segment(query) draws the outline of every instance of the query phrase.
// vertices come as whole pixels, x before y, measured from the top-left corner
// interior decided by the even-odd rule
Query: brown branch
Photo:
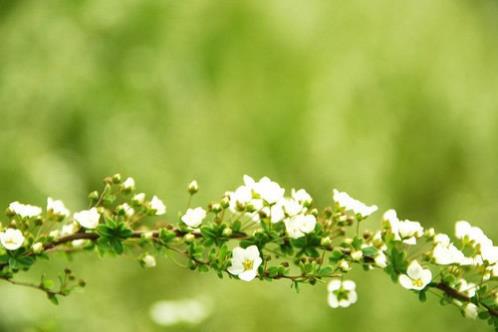
[[[438,289],[442,291],[448,296],[457,300],[459,300],[465,302],[472,302],[471,298],[451,287],[444,283],[441,282],[437,283],[433,283],[429,286]],[[498,317],[498,310],[495,309],[483,303],[478,303],[481,305],[494,317]]]

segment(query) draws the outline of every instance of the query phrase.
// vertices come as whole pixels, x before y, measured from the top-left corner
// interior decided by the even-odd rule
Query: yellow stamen
[[[253,266],[253,261],[248,259],[247,259],[245,260],[244,260],[242,264],[244,269],[244,271],[252,270]]]

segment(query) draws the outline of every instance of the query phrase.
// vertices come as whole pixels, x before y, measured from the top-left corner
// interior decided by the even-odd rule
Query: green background
[[[97,0],[90,1],[0,1],[0,206],[15,200],[43,205],[47,196],[62,198],[73,211],[85,207],[87,193],[99,187],[101,177],[118,172],[136,177],[139,189],[156,193],[167,202],[171,221],[186,204],[185,185],[195,177],[202,187],[195,204],[204,204],[240,184],[243,173],[258,177],[267,175],[283,185],[307,188],[320,206],[331,202],[331,189],[337,187],[366,202],[378,204],[382,211],[394,206],[402,216],[451,233],[455,220],[466,219],[484,228],[491,237],[497,240],[498,190],[498,2],[494,0],[347,1],[293,0],[209,1]],[[142,270],[132,257],[98,259],[92,255],[82,255],[75,264],[60,257],[19,278],[29,279],[44,269],[54,272],[68,265],[88,282],[88,288],[63,300],[59,307],[52,306],[40,292],[0,284],[0,330],[5,331],[446,331],[487,331],[485,324],[462,319],[456,309],[440,307],[435,297],[424,305],[381,272],[351,274],[358,284],[359,302],[348,310],[332,310],[327,306],[325,286],[305,287],[296,295],[285,282],[264,283],[217,279],[214,275],[190,272],[161,257],[155,270]],[[181,299],[200,296],[210,299],[213,313],[202,325],[162,327],[150,320],[149,307],[161,299]],[[378,228],[379,213],[365,227]]]

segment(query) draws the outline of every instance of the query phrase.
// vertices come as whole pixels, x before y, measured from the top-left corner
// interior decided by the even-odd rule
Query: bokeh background
[[[195,177],[202,187],[195,204],[204,204],[239,184],[243,174],[266,175],[286,186],[306,187],[320,206],[330,202],[332,187],[337,187],[366,202],[378,204],[382,209],[397,208],[401,216],[451,233],[454,221],[465,218],[485,229],[493,239],[498,239],[498,8],[497,0],[343,1],[306,0],[196,1],[115,0],[43,1],[0,0],[0,206],[15,200],[44,205],[46,195],[64,199],[72,211],[85,207],[87,193],[99,186],[102,177],[118,172],[135,177],[140,190],[156,193],[167,202],[172,220],[186,204],[185,185]],[[485,324],[462,319],[456,310],[440,306],[435,298],[424,305],[381,272],[352,274],[358,283],[360,301],[348,310],[332,310],[327,306],[325,286],[305,287],[297,296],[285,282],[266,283],[219,280],[213,275],[190,272],[161,257],[156,270],[143,271],[132,257],[98,259],[92,255],[82,255],[75,264],[60,257],[20,277],[28,279],[43,270],[54,273],[67,265],[87,280],[89,287],[53,306],[37,291],[0,285],[0,331],[397,331],[487,331]],[[193,298],[208,302],[209,316],[199,324],[159,325],[150,316],[150,308],[159,300],[186,301]],[[379,214],[368,227],[378,227]]]

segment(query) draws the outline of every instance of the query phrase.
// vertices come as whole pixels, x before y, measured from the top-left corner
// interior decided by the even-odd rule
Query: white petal
[[[258,246],[252,245],[245,249],[245,253],[246,257],[247,257],[252,260],[256,260],[255,259],[260,257],[259,251],[257,247]]]
[[[243,272],[238,275],[239,279],[243,280],[244,281],[248,281],[246,282],[253,280],[256,276],[256,271],[252,270],[248,270]]]
[[[332,279],[329,283],[327,288],[329,292],[331,292],[340,289],[341,285],[342,284],[340,279]]]
[[[399,279],[398,279],[401,286],[407,289],[411,289],[413,288],[412,279],[411,279],[406,275],[403,274],[399,276]]]
[[[419,263],[415,260],[413,260],[409,265],[407,269],[407,275],[412,279],[417,279],[421,277],[421,273],[423,269]]]
[[[329,306],[333,308],[337,308],[339,305],[339,303],[336,295],[332,293],[328,295],[328,302]]]
[[[342,283],[342,287],[346,290],[350,291],[354,290],[356,286],[354,282],[350,280],[347,280]]]
[[[421,279],[424,285],[424,287],[431,282],[432,278],[432,274],[430,270],[428,269],[424,269],[421,274]]]

